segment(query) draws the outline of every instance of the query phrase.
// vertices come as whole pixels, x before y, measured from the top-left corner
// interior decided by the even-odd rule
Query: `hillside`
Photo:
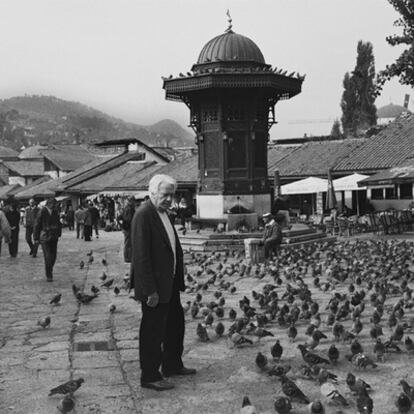
[[[172,120],[162,120],[151,126],[144,126],[127,122],[104,113],[93,108],[80,103],[67,101],[51,96],[21,96],[8,99],[0,100],[0,144],[19,150],[23,146],[54,143],[64,144],[73,143],[91,143],[111,139],[119,139],[129,137],[136,137],[148,145],[173,147],[180,146],[194,146],[194,138],[190,131],[182,128],[179,124]]]

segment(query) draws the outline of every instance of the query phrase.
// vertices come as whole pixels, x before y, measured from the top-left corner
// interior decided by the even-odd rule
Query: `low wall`
[[[243,221],[248,230],[256,229],[258,226],[258,213],[245,213],[243,214],[223,214],[227,219],[227,231],[237,230],[240,226]]]
[[[377,211],[387,210],[385,209],[393,208],[397,210],[401,210],[409,208],[410,202],[411,204],[413,200],[408,199],[406,200],[391,199],[389,200],[372,200],[371,198],[370,202]]]

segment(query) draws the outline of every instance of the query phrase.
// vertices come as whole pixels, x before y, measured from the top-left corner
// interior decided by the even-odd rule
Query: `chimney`
[[[405,109],[408,109],[408,107],[410,96],[409,94],[405,94],[404,103],[403,105]]]

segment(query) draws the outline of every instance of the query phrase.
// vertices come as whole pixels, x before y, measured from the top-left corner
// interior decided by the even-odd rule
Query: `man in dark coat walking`
[[[13,197],[7,201],[7,205],[5,209],[5,214],[11,229],[11,236],[9,245],[9,250],[10,256],[14,258],[17,257],[18,251],[19,232],[20,226],[20,212],[18,209],[18,202]]]
[[[184,272],[183,253],[179,239],[167,213],[171,205],[176,187],[176,180],[166,175],[156,175],[149,181],[149,189],[150,199],[143,203],[137,210],[134,215],[131,226],[131,241],[132,251],[131,274],[131,284],[135,289],[135,298],[141,302],[142,314],[140,329],[139,345],[141,372],[141,386],[159,391],[171,389],[175,386],[164,379],[163,375],[167,377],[177,375],[191,375],[196,373],[195,369],[184,367],[182,360],[185,323],[183,310],[180,299],[180,291],[184,291]]]
[[[35,221],[38,214],[40,210],[36,203],[32,197],[29,202],[29,206],[25,210],[25,224],[26,232],[25,237],[26,241],[29,246],[30,250],[30,255],[36,258],[38,247],[38,243],[34,243],[33,238],[33,233]]]
[[[61,235],[62,227],[57,206],[57,201],[53,198],[51,198],[46,201],[46,205],[40,211],[36,218],[33,235],[35,242],[40,243],[43,251],[45,266],[46,281],[53,282],[53,268],[55,264],[57,256],[57,250],[58,240]]]

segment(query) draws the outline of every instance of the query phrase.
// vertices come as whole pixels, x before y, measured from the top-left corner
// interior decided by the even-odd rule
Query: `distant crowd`
[[[99,239],[99,230],[110,231],[122,230],[124,234],[129,232],[129,227],[136,209],[142,201],[133,196],[123,197],[98,196],[92,199],[81,202],[76,209],[66,200],[59,201],[56,205],[62,227],[66,227],[69,231],[73,231],[77,238],[88,242],[94,238]],[[3,240],[8,244],[9,253],[11,257],[16,257],[19,249],[19,233],[21,227],[25,229],[25,239],[29,248],[29,254],[36,258],[38,247],[33,239],[33,232],[36,218],[46,201],[38,203],[35,199],[30,199],[28,205],[21,207],[21,203],[11,196],[7,201],[0,202],[0,212],[4,213],[0,217],[0,255]],[[195,212],[194,205],[184,197],[173,200],[170,213],[176,215],[176,220],[185,229],[188,225],[188,221]],[[145,196],[144,201],[149,198]]]

